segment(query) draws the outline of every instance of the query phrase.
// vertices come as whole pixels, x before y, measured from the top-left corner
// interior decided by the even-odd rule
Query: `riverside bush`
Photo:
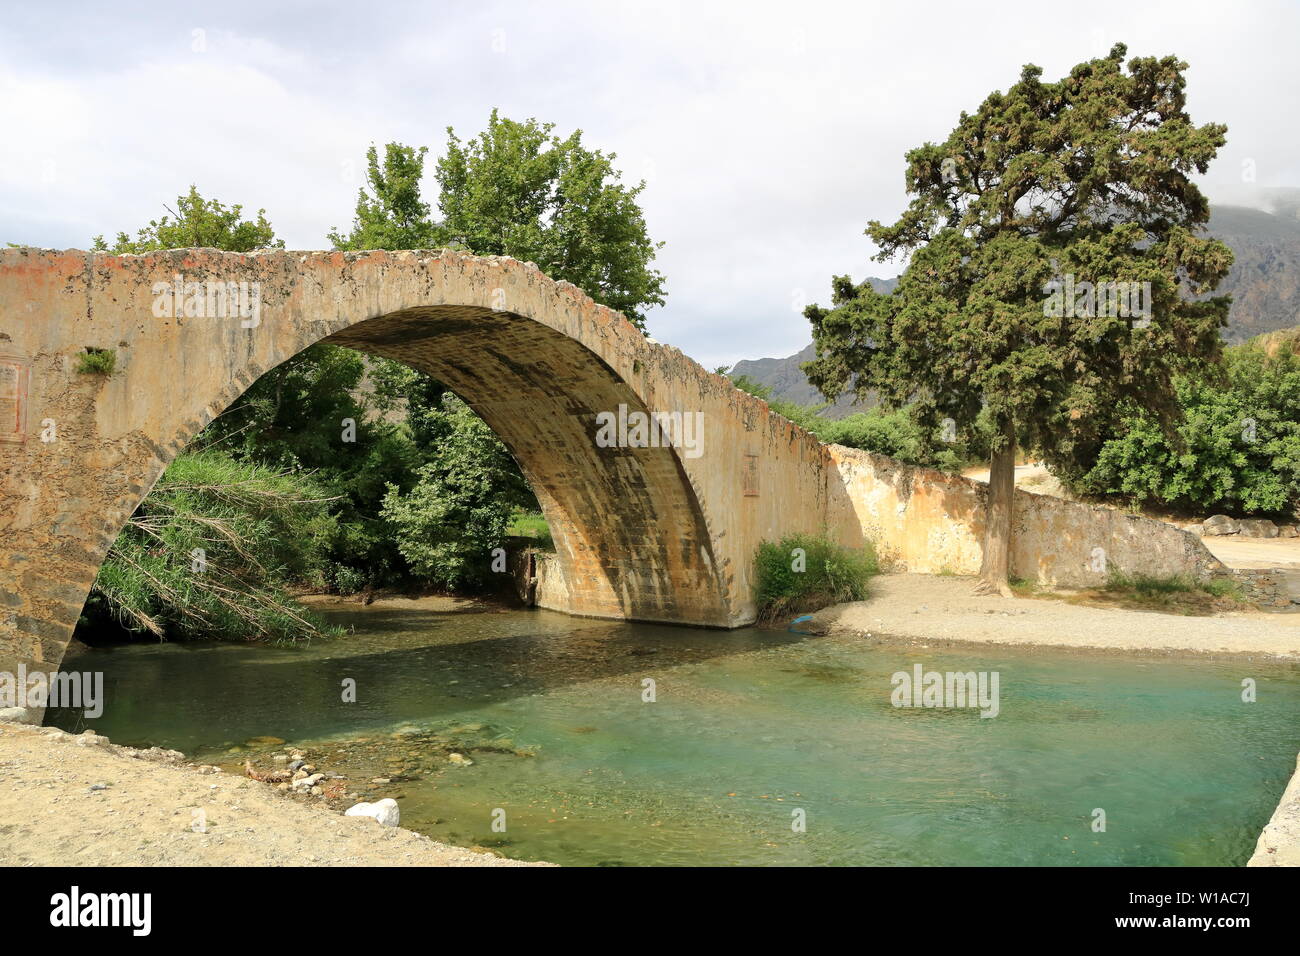
[[[86,609],[87,624],[108,616],[128,631],[164,637],[287,641],[331,632],[288,596],[290,586],[322,587],[318,572],[336,527],[324,493],[309,477],[239,461],[212,450],[180,455],[174,460],[118,536],[97,575]]]
[[[878,571],[878,562],[873,548],[868,544],[861,549],[851,549],[831,542],[825,535],[793,534],[774,542],[760,542],[756,555],[756,594],[760,619],[768,621],[838,603],[861,600],[866,596],[870,577]]]
[[[1121,421],[1120,432],[1103,443],[1092,468],[1080,474],[1064,470],[1062,475],[1077,494],[1119,497],[1139,505],[1156,502],[1202,513],[1221,511],[1237,514],[1285,514],[1300,498],[1300,356],[1286,351],[1271,356],[1261,348],[1249,345],[1227,349],[1221,378],[1190,374],[1175,381],[1182,419],[1172,435],[1163,431],[1155,417],[1144,409],[1131,409]]]

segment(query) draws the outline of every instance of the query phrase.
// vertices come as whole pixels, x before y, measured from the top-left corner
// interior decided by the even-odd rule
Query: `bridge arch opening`
[[[551,528],[562,590],[556,608],[583,615],[717,626],[727,620],[726,602],[707,523],[677,451],[669,447],[630,448],[596,442],[598,415],[623,407],[646,412],[643,401],[618,373],[576,339],[523,315],[478,306],[436,305],[411,307],[358,322],[319,340],[403,363],[434,378],[454,391],[500,438],[520,466]]]

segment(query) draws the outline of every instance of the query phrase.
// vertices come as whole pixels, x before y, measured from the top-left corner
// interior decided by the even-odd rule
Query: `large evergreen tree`
[[[1205,170],[1226,138],[1222,124],[1194,125],[1186,110],[1184,63],[1173,57],[1125,59],[1126,47],[1117,44],[1107,57],[1079,64],[1059,82],[1043,82],[1040,68],[1029,65],[1007,93],[994,92],[940,144],[928,143],[907,153],[906,190],[914,197],[897,223],[867,225],[881,262],[909,252],[911,259],[892,295],[840,276],[833,279],[833,308],[808,307],[819,357],[805,366],[811,381],[830,397],[850,387],[863,395],[874,389],[891,408],[911,403],[929,441],[952,436],[941,420],[969,429],[984,407],[994,423],[986,539],[980,588],[1008,594],[1014,464],[1018,441],[1052,461],[1098,439],[1124,401],[1140,402],[1169,426],[1178,413],[1172,381],[1175,371],[1217,361],[1229,298],[1206,298],[1228,271],[1230,249],[1203,234],[1209,205],[1190,177]],[[1106,291],[1138,290],[1135,311]]]

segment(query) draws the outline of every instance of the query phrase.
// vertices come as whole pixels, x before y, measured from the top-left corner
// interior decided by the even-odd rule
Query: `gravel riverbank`
[[[809,629],[824,632],[852,633],[884,640],[901,639],[935,644],[972,642],[989,644],[1047,646],[1093,651],[1190,653],[1222,655],[1259,655],[1300,661],[1300,614],[1237,612],[1220,616],[1187,616],[1126,609],[1083,606],[1050,599],[1012,598],[972,594],[973,579],[915,574],[885,574],[872,579],[868,600],[829,607],[815,614]]]
[[[0,866],[511,866],[544,865],[518,862],[489,853],[445,845],[401,827],[386,827],[369,818],[343,816],[319,806],[298,802],[264,783],[190,764],[178,752],[119,747],[93,735],[70,735],[55,729],[0,722]]]

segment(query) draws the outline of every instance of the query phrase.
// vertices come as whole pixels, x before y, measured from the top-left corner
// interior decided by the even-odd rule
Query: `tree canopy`
[[[243,219],[243,205],[225,206],[217,200],[205,200],[193,184],[187,194],[178,197],[175,210],[168,208],[168,213],[138,230],[134,240],[125,232],[119,232],[111,248],[101,235],[94,238],[92,249],[116,254],[139,254],[150,251],[188,247],[217,249],[238,252],[248,252],[262,248],[283,248],[283,240],[277,239],[263,209],[259,209],[255,219]]]
[[[554,134],[554,124],[506,119],[493,109],[486,130],[463,142],[449,126],[445,153],[436,163],[439,220],[435,220],[420,191],[427,148],[389,143],[381,157],[373,145],[367,152],[367,187],[361,188],[351,231],[329,233],[336,248],[353,250],[451,247],[482,255],[500,255],[533,262],[551,278],[572,282],[597,301],[621,312],[643,329],[647,308],[664,303],[664,277],[651,266],[661,243],[652,241],[638,200],[645,184],[625,185],[614,163],[616,156],[584,147],[580,130],[562,138]]]
[[[905,189],[914,198],[896,223],[870,222],[865,233],[876,243],[880,262],[911,254],[894,292],[885,295],[844,275],[833,278],[832,308],[808,307],[818,357],[804,366],[812,382],[828,397],[852,387],[860,396],[874,390],[888,407],[911,405],[929,442],[953,434],[939,424],[949,418],[958,431],[971,428],[983,409],[992,423],[990,514],[984,576],[988,585],[1006,592],[1010,538],[1010,503],[1017,439],[1052,462],[1097,443],[1125,400],[1140,401],[1171,428],[1178,409],[1172,380],[1178,371],[1218,361],[1229,298],[1209,296],[1232,263],[1227,246],[1203,234],[1209,205],[1190,177],[1205,171],[1226,137],[1220,124],[1194,125],[1186,110],[1184,63],[1173,56],[1125,60],[1126,48],[1117,44],[1106,57],[1081,63],[1057,82],[1043,82],[1040,68],[1029,64],[1007,93],[993,92],[973,114],[963,113],[945,142],[925,144],[906,153]]]

